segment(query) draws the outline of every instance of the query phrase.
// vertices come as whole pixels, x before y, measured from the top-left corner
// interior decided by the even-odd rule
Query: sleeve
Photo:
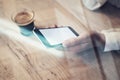
[[[120,50],[120,29],[113,29],[115,30],[110,29],[112,30],[102,31],[102,32],[105,36],[105,40],[106,38],[105,42],[106,41],[104,50],[105,52],[115,50]]]
[[[108,2],[117,7],[120,8],[120,0],[108,0]]]
[[[107,0],[82,0],[83,3],[85,7],[89,9],[90,10],[95,10],[101,7]]]

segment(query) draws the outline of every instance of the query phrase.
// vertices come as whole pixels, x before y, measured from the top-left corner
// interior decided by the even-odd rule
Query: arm
[[[119,8],[120,8],[120,1],[118,0],[82,0],[83,3],[85,7],[89,9],[90,10],[95,10],[99,8],[107,2],[107,1],[111,4]]]
[[[101,7],[107,0],[82,0],[85,7],[89,9],[90,10],[95,10]]]

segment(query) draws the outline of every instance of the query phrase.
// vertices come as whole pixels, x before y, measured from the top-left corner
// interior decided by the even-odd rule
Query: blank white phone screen
[[[70,27],[61,27],[63,28],[59,28],[45,29],[39,29],[39,30],[49,43],[50,45],[54,45],[59,44],[65,41],[65,40],[69,40],[67,39],[78,37],[68,28]]]

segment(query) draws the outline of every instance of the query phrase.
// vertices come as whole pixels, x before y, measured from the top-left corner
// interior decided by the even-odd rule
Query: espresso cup
[[[25,36],[29,36],[32,35],[32,31],[34,27],[34,12],[32,10],[26,9],[21,9],[17,11],[12,15],[12,20],[20,27],[21,33],[21,34]]]

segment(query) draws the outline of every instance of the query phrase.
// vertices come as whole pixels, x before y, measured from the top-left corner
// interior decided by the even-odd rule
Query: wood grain
[[[27,37],[27,38],[15,32],[12,32],[15,34],[5,34],[5,33],[1,31],[0,34],[0,80],[118,80],[120,79],[119,58],[120,60],[118,53],[120,52],[114,52],[104,53],[101,51],[96,49],[92,49],[87,51],[84,51],[78,54],[74,54],[71,52],[64,50],[64,49],[60,51],[55,49],[45,48],[42,45],[37,39],[34,35]],[[35,27],[40,28],[46,28],[50,26],[56,25],[61,26],[70,26],[74,28],[79,34],[87,30],[95,30],[99,32],[102,30],[113,28],[119,28],[120,24],[120,19],[119,21],[120,14],[120,10],[114,7],[108,3],[100,9],[96,11],[90,11],[84,7],[81,0],[49,0],[0,0],[0,18],[4,18],[9,20],[10,22],[11,20],[11,16],[14,12],[14,11],[18,10],[22,8],[27,8],[32,9],[35,13]]]

